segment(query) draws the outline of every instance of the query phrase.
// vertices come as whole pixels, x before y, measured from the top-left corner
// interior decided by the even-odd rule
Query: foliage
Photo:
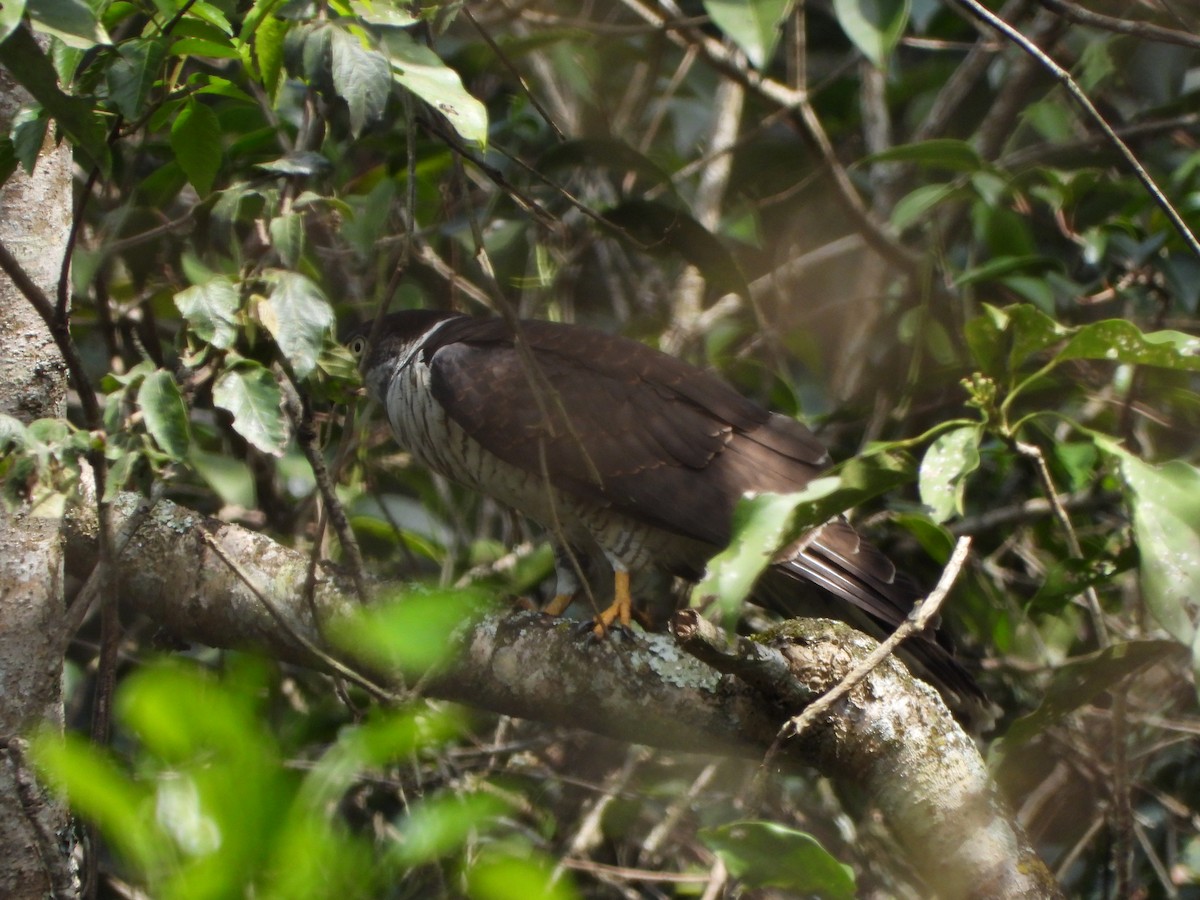
[[[575,319],[636,335],[708,366],[773,408],[810,419],[843,462],[802,496],[753,500],[741,535],[702,585],[731,615],[773,546],[850,507],[905,567],[931,584],[959,532],[974,535],[976,556],[946,612],[1003,709],[995,767],[1073,895],[1098,897],[1122,883],[1165,895],[1200,881],[1195,748],[1200,552],[1199,258],[1062,87],[1014,47],[978,33],[962,2],[719,0],[674,5],[597,4],[262,0],[27,0],[0,4],[0,62],[33,97],[0,139],[0,179],[34,166],[47,134],[70,142],[81,170],[72,331],[103,403],[104,428],[0,418],[4,498],[53,512],[79,481],[87,453],[102,449],[109,464],[107,491],[157,488],[193,507],[266,529],[281,540],[326,553],[325,505],[298,440],[313,432],[372,569],[388,577],[474,581],[497,593],[544,593],[550,554],[519,548],[503,511],[434,479],[391,450],[380,424],[343,419],[357,376],[332,332],[388,302]],[[742,883],[822,889],[761,868],[772,847],[820,844],[853,869],[860,891],[921,895],[884,864],[888,840],[807,780],[781,777],[779,794],[753,805],[732,762],[717,777],[682,757],[632,758],[633,781],[618,783],[617,751],[514,723],[465,723],[429,704],[355,717],[315,675],[205,657],[190,664],[135,666],[120,688],[120,733],[110,753],[75,741],[42,747],[43,764],[114,843],[126,876],[162,897],[251,886],[257,895],[368,891],[387,880],[398,896],[573,894],[545,860],[573,853],[587,895],[614,895],[626,869],[653,868],[705,881],[723,864]],[[1197,43],[1151,41],[1135,19],[1124,34],[1026,10],[1013,13],[1113,121],[1186,224],[1198,227]],[[411,626],[384,613],[354,640],[403,635]],[[818,851],[828,892],[846,896],[844,869]],[[1192,12],[1144,13],[1181,34]],[[436,722],[436,740],[408,735],[417,720]],[[628,888],[659,897],[696,887],[678,885]],[[84,641],[71,651],[82,672],[91,661]]]

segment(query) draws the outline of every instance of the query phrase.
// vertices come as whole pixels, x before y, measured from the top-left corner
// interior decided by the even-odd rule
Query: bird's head
[[[378,402],[384,402],[389,381],[399,366],[406,363],[434,328],[458,314],[429,310],[409,310],[389,314],[380,320],[377,327],[373,319],[356,326],[345,334],[343,343],[357,362],[369,395]]]

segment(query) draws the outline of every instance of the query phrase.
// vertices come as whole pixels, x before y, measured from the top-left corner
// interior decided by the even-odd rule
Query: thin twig
[[[922,632],[934,618],[948,595],[966,560],[972,539],[964,535],[959,540],[935,588],[926,598],[915,605],[911,614],[865,659],[845,676],[837,685],[807,706],[800,715],[793,718],[784,725],[780,732],[790,737],[800,735],[819,717],[845,696],[891,654],[902,641],[914,634]]]

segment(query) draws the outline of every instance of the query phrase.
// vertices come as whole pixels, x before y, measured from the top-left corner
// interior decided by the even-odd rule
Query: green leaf
[[[1050,257],[1039,255],[1021,255],[1019,256],[1002,256],[991,259],[980,265],[964,271],[955,278],[954,283],[956,288],[995,280],[1015,272],[1027,273],[1044,271],[1057,265],[1057,261]]]
[[[170,55],[178,57],[192,56],[213,59],[228,59],[235,60],[241,57],[240,51],[228,40],[216,40],[192,37],[182,37],[172,43],[170,47]]]
[[[322,346],[334,323],[334,313],[328,301],[318,286],[304,275],[280,270],[266,272],[268,280],[275,282],[269,297],[259,305],[260,318],[293,368],[297,378],[305,378],[315,369]]]
[[[962,193],[961,189],[949,184],[926,184],[915,189],[897,202],[892,211],[890,219],[893,227],[898,232],[902,232],[925,217],[927,213],[945,201]]]
[[[471,590],[440,589],[414,590],[354,611],[351,615],[331,625],[331,636],[335,642],[361,659],[387,670],[419,675],[444,662],[453,651],[452,633],[484,608],[483,595]]]
[[[82,0],[27,0],[26,10],[36,30],[58,38],[69,47],[86,50],[101,44],[111,44],[112,40],[97,18],[91,6]]]
[[[154,39],[138,40],[125,41],[118,48],[118,57],[108,68],[106,74],[110,97],[120,113],[128,120],[135,121],[144,113],[147,99],[158,77],[164,54],[164,46],[161,40]]]
[[[1058,360],[1081,359],[1105,359],[1128,364],[1146,365],[1200,372],[1200,338],[1180,332],[1167,330],[1149,333],[1143,333],[1129,321],[1122,319],[1112,319],[1094,323],[1080,328],[1056,356]]]
[[[12,149],[16,158],[27,173],[32,174],[35,165],[45,141],[48,119],[44,109],[37,104],[20,109],[12,121]]]
[[[253,509],[258,501],[253,473],[243,460],[221,453],[208,453],[194,446],[189,454],[189,461],[192,467],[217,495],[223,504],[244,509]]]
[[[835,14],[843,30],[869,61],[881,69],[885,68],[888,58],[902,36],[907,25],[910,8],[910,0],[834,0],[833,5]]]
[[[725,33],[745,54],[754,67],[761,70],[770,62],[780,36],[780,27],[795,6],[795,0],[704,0],[704,7],[713,23]]]
[[[237,314],[240,303],[237,289],[230,280],[222,276],[217,276],[179,292],[174,297],[175,304],[188,323],[190,329],[202,340],[220,349],[230,349],[237,338]]]
[[[978,468],[980,463],[979,446],[982,434],[979,426],[972,425],[956,428],[939,435],[928,449],[921,463],[919,474],[919,489],[922,502],[929,508],[932,520],[940,524],[963,512],[963,500],[967,476]]]
[[[285,265],[295,267],[298,263],[303,252],[305,235],[303,225],[303,218],[301,214],[294,212],[290,212],[285,215],[273,218],[269,224],[269,229],[272,245]]]
[[[357,137],[365,126],[381,119],[392,85],[389,61],[381,54],[364,46],[357,37],[340,29],[334,29],[331,38],[331,70],[335,91],[348,105],[352,133]]]
[[[984,162],[972,145],[965,141],[953,139],[933,139],[925,141],[896,146],[867,157],[863,162],[893,162],[910,163],[932,168],[944,169],[961,172],[974,172],[984,167]]]
[[[284,44],[289,28],[289,22],[271,15],[266,15],[254,31],[254,54],[260,80],[269,97],[274,99],[282,81],[284,53]]]
[[[493,851],[481,855],[467,871],[468,895],[474,900],[528,900],[533,897],[539,900],[576,900],[580,896],[567,879],[555,877],[553,863],[540,854],[500,855]]]
[[[0,4],[0,44],[20,25],[24,14],[26,5],[25,0],[3,0]]]
[[[282,394],[271,373],[259,364],[247,361],[221,374],[213,385],[213,401],[216,406],[232,413],[234,429],[245,439],[264,453],[280,457],[287,439],[283,412],[281,408]]]
[[[171,373],[159,368],[146,377],[139,388],[137,398],[148,431],[159,448],[175,461],[182,460],[187,454],[190,444],[187,410],[180,392]]]
[[[815,894],[828,900],[852,900],[855,896],[855,881],[852,870],[828,853],[815,838],[806,833],[768,822],[758,821],[738,821],[721,826],[702,830],[699,835],[702,842],[718,854],[732,875],[753,888],[766,887],[780,888],[795,894]]]
[[[489,820],[494,819],[506,811],[508,807],[496,796],[482,793],[462,794],[447,791],[427,798],[413,806],[407,818],[398,825],[402,838],[397,854],[406,865],[417,865],[431,861],[458,851],[472,834]]]
[[[407,32],[397,29],[387,29],[382,36],[394,78],[404,87],[444,115],[463,139],[487,145],[488,119],[486,108],[466,91],[457,73],[445,65],[437,55],[427,47],[416,42]]]
[[[733,621],[760,574],[769,566],[776,553],[785,542],[797,508],[832,494],[840,485],[840,478],[816,478],[802,491],[787,494],[767,493],[740,499],[735,508],[732,526],[732,538],[728,546],[709,561],[704,579],[695,588],[695,597],[715,597],[726,621]]]
[[[221,128],[217,115],[211,108],[192,97],[187,102],[178,113],[171,127],[170,144],[178,162],[190,182],[202,198],[209,194],[222,161]]]
[[[1157,467],[1143,462],[1110,440],[1101,443],[1101,449],[1117,458],[1133,512],[1134,535],[1140,558],[1139,574],[1142,596],[1157,621],[1178,641],[1190,645],[1196,637],[1196,622],[1200,617],[1200,469],[1178,460]]]
[[[420,17],[401,6],[388,0],[351,0],[350,6],[354,13],[364,21],[374,25],[404,28],[417,24],[421,21]]]

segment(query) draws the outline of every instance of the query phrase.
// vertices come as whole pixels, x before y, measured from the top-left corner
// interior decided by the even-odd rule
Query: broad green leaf
[[[26,10],[36,30],[57,38],[69,47],[86,50],[100,44],[111,44],[112,40],[97,18],[91,6],[82,0],[27,0]]]
[[[216,6],[204,0],[197,0],[189,7],[188,14],[218,28],[222,32],[227,35],[232,36],[234,32],[233,28],[225,13]]]
[[[240,52],[229,40],[213,40],[191,37],[183,37],[170,44],[170,55],[177,57],[192,56],[213,59],[227,59],[236,60],[241,58]]]
[[[704,0],[704,7],[713,23],[741,49],[755,68],[762,69],[771,61],[780,36],[780,27],[794,7],[795,0]]]
[[[282,396],[279,388],[269,371],[257,363],[245,362],[219,376],[213,386],[213,401],[215,405],[231,413],[235,430],[245,439],[264,453],[280,457],[287,439],[284,416],[281,406]]]
[[[273,269],[266,277],[275,284],[268,298],[259,305],[259,316],[299,378],[306,378],[316,367],[318,358],[326,337],[334,323],[334,313],[328,301],[318,286],[304,275]]]
[[[137,398],[148,431],[159,448],[174,460],[179,461],[185,457],[191,444],[186,407],[172,374],[160,368],[146,377],[139,388]]]
[[[833,5],[835,15],[844,32],[866,57],[878,68],[885,69],[888,58],[902,36],[907,25],[910,8],[910,0],[834,0]]]
[[[175,304],[188,323],[189,328],[202,340],[221,349],[230,349],[237,338],[237,314],[240,303],[238,292],[234,284],[224,276],[216,276],[199,284],[194,285],[176,294],[174,298]]]
[[[735,508],[732,527],[733,535],[729,545],[709,561],[704,579],[695,588],[695,597],[716,597],[724,619],[732,621],[761,573],[769,566],[776,553],[785,542],[796,510],[801,505],[830,495],[842,484],[838,478],[819,478],[810,483],[803,491],[788,494],[766,493],[739,500]]]
[[[473,863],[466,873],[468,893],[472,900],[563,900],[577,900],[581,896],[568,879],[557,877],[552,862],[539,854],[516,856],[491,852],[484,854]]]
[[[11,128],[13,153],[25,171],[31,175],[44,143],[49,120],[43,108],[37,103],[19,110],[13,119]]]
[[[853,871],[828,853],[815,838],[806,833],[769,822],[759,821],[738,821],[721,826],[702,830],[699,835],[701,841],[719,855],[731,874],[753,888],[768,887],[779,888],[796,895],[817,895],[830,900],[853,900],[856,894]]]
[[[1073,335],[1056,357],[1060,360],[1079,359],[1105,359],[1128,364],[1147,365],[1200,372],[1200,338],[1177,331],[1163,331],[1144,333],[1129,321],[1121,319],[1111,319],[1083,326]]]
[[[928,212],[947,200],[962,193],[962,189],[950,184],[926,184],[915,189],[898,201],[892,211],[890,219],[892,225],[898,232],[902,232],[924,218]]]
[[[269,229],[272,245],[285,265],[294,268],[297,264],[303,252],[304,242],[303,218],[299,213],[291,212],[274,218],[269,222]]]
[[[213,109],[191,97],[177,115],[170,131],[170,144],[178,162],[200,197],[205,197],[209,194],[222,161],[221,126]]]
[[[110,97],[120,113],[128,120],[135,121],[143,115],[147,99],[158,77],[164,54],[163,41],[156,39],[124,41],[118,48],[119,57],[108,67],[106,74]]]
[[[921,463],[919,475],[920,500],[929,508],[932,521],[942,523],[963,512],[963,500],[967,476],[978,468],[980,463],[979,446],[981,435],[980,427],[972,425],[953,429],[938,436],[929,447]]]
[[[1071,660],[1057,669],[1041,703],[1036,710],[1014,722],[1001,741],[997,742],[989,753],[989,763],[994,767],[1002,763],[1003,759],[1069,713],[1089,703],[1127,677],[1148,666],[1168,660],[1184,652],[1178,645],[1164,640],[1144,640],[1118,643],[1099,651]]]
[[[282,82],[284,52],[284,41],[289,29],[289,22],[271,15],[266,15],[253,33],[254,41],[254,56],[258,70],[258,75],[264,88],[273,100]]]
[[[1142,596],[1157,621],[1180,642],[1190,645],[1196,636],[1196,622],[1200,616],[1200,469],[1178,460],[1157,467],[1144,462],[1107,440],[1100,448],[1118,459],[1123,479],[1130,492],[1129,499],[1133,514],[1134,535],[1140,559],[1139,573]]]
[[[208,453],[194,446],[189,454],[189,461],[192,467],[216,494],[224,505],[248,509],[255,508],[257,497],[254,475],[245,461],[223,453]]]
[[[895,162],[912,163],[928,167],[963,172],[974,172],[983,167],[985,163],[972,145],[965,141],[953,139],[935,139],[920,142],[896,146],[867,157],[863,162]]]
[[[339,28],[333,30],[331,37],[331,70],[335,91],[348,105],[352,133],[357,137],[365,126],[376,121],[382,116],[391,90],[392,82],[388,60],[381,54],[364,46],[357,37]]]
[[[420,23],[421,19],[400,4],[384,0],[351,0],[350,7],[363,21],[376,25],[404,28]]]
[[[408,591],[390,601],[377,602],[368,607],[356,609],[350,615],[330,626],[332,640],[359,658],[387,670],[419,675],[445,662],[454,649],[451,638],[454,631],[484,609],[482,595],[472,590],[431,589]]]
[[[486,108],[465,90],[457,73],[445,65],[437,55],[427,47],[416,42],[406,31],[388,28],[382,35],[394,78],[404,87],[445,116],[457,132],[465,139],[486,146],[488,133],[488,118]]]
[[[0,44],[19,26],[24,14],[26,5],[25,0],[3,0],[0,4]]]

